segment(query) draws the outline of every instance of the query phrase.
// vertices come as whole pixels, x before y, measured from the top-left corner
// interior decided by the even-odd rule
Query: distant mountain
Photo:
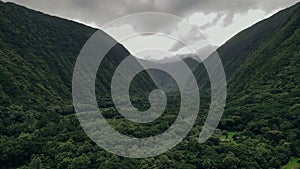
[[[202,62],[204,60],[218,48],[218,46],[208,46],[201,48],[197,51],[200,55],[199,57],[197,54],[191,53],[182,54],[178,54],[174,56],[165,57],[162,59],[156,60],[152,59],[149,60],[152,61],[160,63],[172,63],[180,61],[178,60],[182,60],[186,59],[191,58],[199,62]]]
[[[168,60],[161,61],[157,61],[145,60],[139,59],[140,62],[146,64],[155,64],[162,69],[164,69],[175,74],[179,77],[179,84],[185,84],[187,80],[189,80],[190,77],[183,73],[184,71],[180,69],[183,67],[179,66],[184,63],[185,64],[190,68],[192,72],[196,72],[197,68],[200,64],[201,62],[197,56],[189,55],[188,56],[184,55],[186,56],[181,56],[180,58]],[[167,73],[163,71],[156,69],[149,69],[151,70],[147,70],[147,72],[152,78],[155,82],[155,83],[159,88],[169,92],[178,90],[178,86],[175,80]],[[180,59],[181,61],[177,60]]]
[[[166,57],[160,60],[145,60],[139,59],[145,62],[151,62],[156,63],[162,67],[166,68],[171,72],[178,74],[181,78],[179,83],[181,84],[185,84],[189,81],[191,77],[185,74],[183,74],[183,71],[179,69],[181,63],[179,62],[183,61],[191,70],[195,76],[198,80],[199,82],[202,78],[196,76],[196,72],[197,74],[199,72],[199,68],[202,68],[202,61],[203,61],[218,48],[215,46],[206,46],[206,47],[199,49],[198,53],[202,54],[199,57],[198,55],[193,53],[187,54],[179,54],[175,56],[170,57]],[[168,74],[158,70],[149,70],[147,71],[156,82],[157,86],[167,91],[174,91],[178,89],[175,80],[170,76]]]

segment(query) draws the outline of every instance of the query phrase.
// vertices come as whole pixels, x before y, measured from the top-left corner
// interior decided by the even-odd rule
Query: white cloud
[[[298,0],[253,0],[249,1],[245,0],[162,0],[124,0],[120,1],[104,0],[4,0],[17,3],[25,6],[34,9],[50,14],[78,21],[96,27],[100,27],[113,20],[126,15],[141,12],[161,12],[173,14],[186,19],[193,24],[197,25],[208,37],[212,44],[219,46],[235,34],[258,21],[267,17],[281,9],[288,7],[298,2]],[[130,25],[126,25],[121,27],[112,28],[111,31],[116,31],[132,33],[138,30],[148,29],[149,27],[156,28],[157,32],[172,28],[172,31],[180,31],[180,23],[174,23],[162,22],[154,24],[148,24],[147,20],[138,20]],[[141,42],[150,45],[155,43],[160,44],[152,40],[157,40],[156,34],[151,37],[136,37],[123,43],[130,51],[134,51]],[[173,49],[184,51],[180,45],[175,42],[168,41],[160,39],[161,44],[166,50]],[[197,47],[201,39],[194,36],[184,37],[188,41],[194,41],[194,45]],[[199,45],[199,49],[204,46]],[[163,43],[168,44],[163,46]]]

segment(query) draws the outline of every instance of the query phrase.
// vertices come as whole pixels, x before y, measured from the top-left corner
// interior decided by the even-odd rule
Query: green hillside
[[[51,16],[16,5],[12,3],[4,3],[0,1],[0,112],[0,127],[1,147],[0,168],[16,167],[28,162],[31,156],[38,153],[31,146],[27,147],[21,144],[17,143],[23,135],[29,135],[42,139],[43,136],[33,136],[35,132],[41,131],[42,127],[46,131],[52,130],[48,126],[55,126],[54,133],[64,130],[57,128],[61,122],[61,127],[66,127],[63,115],[71,115],[72,124],[78,124],[74,117],[74,112],[72,104],[71,91],[72,78],[74,66],[78,55],[84,44],[88,39],[96,30],[81,24],[63,19]],[[101,107],[113,107],[110,95],[110,85],[113,73],[122,60],[131,54],[121,45],[117,44],[107,53],[99,68],[96,83],[96,90],[98,102]],[[141,101],[146,103],[139,107],[148,107],[147,103],[142,96],[156,87],[150,77],[146,72],[141,72],[132,82],[130,90],[135,104]],[[103,39],[104,43],[111,43],[116,41],[103,32]],[[40,154],[42,149],[40,144],[37,148]],[[20,145],[19,149],[14,146]],[[46,143],[44,140],[39,143]]]
[[[173,149],[156,157],[141,159],[133,159],[116,156],[102,149],[89,139],[82,129],[74,113],[71,103],[71,85],[72,73],[77,56],[85,42],[96,30],[74,22],[50,16],[10,3],[0,2],[0,169],[20,168],[24,169],[57,168],[61,169],[122,168],[152,168],[203,169],[212,168],[225,169],[248,168],[261,169],[295,165],[300,156],[300,109],[299,104],[300,90],[299,86],[300,25],[300,7],[299,3],[239,33],[218,49],[227,76],[229,94],[225,114],[219,126],[222,131],[213,135],[205,144],[198,144],[198,137],[209,107],[209,97],[201,98],[201,111],[194,127],[187,137]],[[110,50],[99,69],[96,82],[98,102],[108,122],[117,130],[123,134],[140,137],[146,137],[158,134],[165,130],[173,123],[177,116],[179,108],[179,98],[173,93],[167,93],[168,99],[168,105],[162,117],[149,124],[137,124],[123,118],[113,107],[110,96],[110,83],[113,73],[117,66],[130,53],[119,43]],[[151,89],[157,88],[147,73],[143,72],[138,75],[132,83],[130,89],[134,105],[140,108],[148,107],[147,94]],[[197,78],[201,88],[210,86],[204,69],[192,60],[189,64],[194,63],[192,68]],[[108,43],[115,40],[103,33],[104,41]]]
[[[0,82],[1,105],[6,106],[12,104],[19,105],[31,109],[36,106],[40,109],[40,106],[48,107],[51,105],[60,105],[71,104],[71,80],[76,59],[81,49],[86,41],[96,30],[80,24],[55,17],[49,16],[9,3],[1,3],[0,22],[0,69],[1,77]],[[96,84],[99,93],[102,97],[100,103],[104,102],[106,97],[110,96],[110,82],[112,74],[120,62],[130,54],[122,45],[116,45],[107,55],[100,67]],[[141,74],[132,85],[136,93],[152,88],[153,84],[147,83],[151,79],[145,75]],[[103,32],[103,40],[110,41],[115,41]],[[144,90],[136,86],[144,82]]]
[[[222,122],[224,127],[233,130],[244,130],[257,137],[263,136],[275,145],[282,144],[291,144],[294,155],[300,156],[299,128],[300,116],[300,73],[300,4],[298,4],[293,16],[269,39],[262,44],[251,56],[245,63],[241,65],[236,74],[229,80],[229,101],[226,114],[230,120]]]
[[[293,6],[288,9],[279,12],[267,19],[259,22],[248,28],[242,31],[229,40],[223,45],[217,49],[218,54],[223,64],[225,73],[228,81],[232,77],[243,63],[250,57],[252,56],[254,52],[258,50],[264,43],[269,40],[285,25],[294,14],[295,10],[299,7],[299,4]],[[208,88],[210,84],[209,85],[209,80],[205,69],[203,65],[200,65],[198,69],[195,73],[199,80],[198,84],[202,87]]]

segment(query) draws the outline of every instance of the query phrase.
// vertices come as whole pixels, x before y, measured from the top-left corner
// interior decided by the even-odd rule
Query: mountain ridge
[[[300,3],[298,3],[284,10],[280,11],[269,18],[265,19],[242,31],[234,36],[216,50],[220,58],[224,68],[226,77],[228,82],[233,75],[234,75],[240,65],[242,65],[253,53],[256,50],[267,40],[276,32],[288,21],[289,17],[293,15],[293,12],[299,8]],[[203,88],[209,88],[210,82],[209,84],[209,79],[203,64],[198,67],[198,71],[194,74],[199,78],[198,84]]]
[[[0,64],[2,72],[1,85],[0,90],[4,98],[3,103],[9,100],[15,103],[20,103],[20,105],[39,105],[51,101],[54,105],[71,104],[71,81],[73,69],[77,56],[84,44],[93,33],[98,30],[75,22],[43,14],[43,13],[30,10],[24,7],[21,7],[12,3],[5,3],[1,2],[0,6],[2,10],[0,14],[0,46],[2,55]],[[105,59],[98,72],[96,84],[102,90],[97,90],[104,98],[100,97],[100,103],[107,102],[106,99],[110,93],[110,83],[111,75],[119,63],[130,54],[121,44],[118,44],[110,50]],[[145,89],[148,90],[154,86],[148,82],[150,77],[143,73],[138,76],[137,81],[132,85],[138,94]],[[102,30],[103,40],[109,39],[107,35]],[[137,83],[144,82],[144,89]],[[149,78],[146,80],[142,79]]]

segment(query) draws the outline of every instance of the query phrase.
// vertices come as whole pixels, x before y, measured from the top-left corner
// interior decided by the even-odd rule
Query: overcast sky
[[[73,20],[95,27],[100,28],[109,22],[126,15],[142,12],[160,12],[172,14],[184,18],[193,24],[205,34],[213,46],[220,46],[235,34],[259,21],[272,15],[280,10],[288,7],[298,2],[298,0],[5,0],[20,4],[32,9],[38,10],[45,13]],[[146,36],[136,36],[121,43],[132,53],[136,53],[141,46],[158,45],[165,50],[169,51],[173,54],[188,53],[187,49],[175,42],[154,34]],[[164,32],[167,28],[169,32],[179,28],[179,23],[159,23],[154,25],[150,25],[145,21],[137,21],[128,25],[123,25],[120,27],[111,28],[112,33],[118,31],[129,33],[140,31],[148,27],[155,27],[157,32]],[[196,37],[187,36],[186,39],[194,42],[199,47],[195,50],[200,50],[206,46],[198,45]],[[158,59],[162,56],[146,56]],[[174,24],[175,26],[170,27],[171,24]],[[141,57],[147,57],[144,55]]]

